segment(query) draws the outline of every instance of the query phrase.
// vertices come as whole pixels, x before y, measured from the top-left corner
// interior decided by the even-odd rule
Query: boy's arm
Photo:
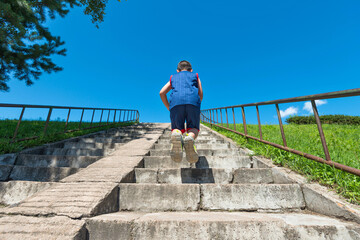
[[[161,89],[160,94],[161,99],[166,108],[169,110],[169,104],[166,94],[171,90],[171,86],[170,81],[169,82],[165,84],[163,88]]]
[[[198,78],[198,92],[201,102],[203,98],[203,91],[201,83],[200,78]]]

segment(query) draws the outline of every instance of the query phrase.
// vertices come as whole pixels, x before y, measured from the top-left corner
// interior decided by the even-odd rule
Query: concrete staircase
[[[0,159],[0,203],[5,205],[14,204],[30,196],[38,191],[53,185],[54,182],[58,182],[72,174],[76,173],[115,151],[125,144],[132,140],[141,138],[144,134],[151,133],[153,129],[150,124],[141,124],[134,126],[115,128],[83,136],[41,146],[25,150],[17,154],[10,154]]]
[[[119,183],[118,204],[119,212],[101,215],[87,219],[86,223],[89,239],[269,239],[360,239],[360,228],[359,224],[338,219],[318,214],[309,210],[302,185],[285,175],[269,167],[263,162],[249,156],[249,152],[238,148],[233,144],[206,128],[202,129],[196,145],[201,159],[195,164],[191,165],[186,161],[185,155],[182,163],[176,163],[170,160],[169,148],[170,130],[164,133],[150,151],[149,155],[144,157],[141,168],[135,168],[133,178],[126,183]]]

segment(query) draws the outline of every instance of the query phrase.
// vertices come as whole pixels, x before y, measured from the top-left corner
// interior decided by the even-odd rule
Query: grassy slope
[[[360,177],[335,169],[331,167],[276,148],[241,136],[223,129],[216,127],[212,127],[218,132],[233,139],[242,146],[246,147],[254,151],[256,155],[261,155],[272,159],[275,164],[282,166],[288,167],[306,176],[308,179],[316,181],[333,189],[353,203],[360,204]],[[332,125],[324,124],[323,127],[330,153],[332,160],[352,167],[360,169],[360,126],[338,125]],[[316,125],[284,125],[284,129],[287,141],[289,147],[324,158],[324,154]],[[281,134],[278,125],[262,125],[263,138],[271,142],[282,144]],[[259,138],[258,125],[248,125],[248,134]],[[243,124],[237,124],[237,130],[243,132]],[[233,129],[233,125],[229,125],[229,128]]]
[[[10,141],[12,137],[17,124],[17,120],[0,120],[0,154],[20,152],[23,149],[61,140],[91,133],[115,127],[131,125],[135,122],[123,123],[118,123],[113,125],[103,126],[102,127],[76,131],[67,133],[62,133],[64,132],[65,122],[59,121],[51,121],[49,124],[46,136],[43,135],[43,131],[45,123],[44,121],[22,121],[18,132],[17,139],[26,138],[36,136],[40,136],[40,138],[35,139],[26,141],[11,143]],[[69,122],[67,130],[73,130],[78,128],[79,124],[78,122]],[[84,122],[81,127],[82,128],[90,127],[90,123]],[[100,124],[98,123],[94,123],[93,126]]]

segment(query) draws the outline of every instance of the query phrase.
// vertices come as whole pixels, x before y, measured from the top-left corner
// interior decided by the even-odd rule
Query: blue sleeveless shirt
[[[170,82],[172,90],[169,99],[170,109],[178,105],[190,104],[195,106],[200,107],[201,103],[200,98],[198,92],[198,74],[187,71],[182,71],[175,74],[170,77]]]

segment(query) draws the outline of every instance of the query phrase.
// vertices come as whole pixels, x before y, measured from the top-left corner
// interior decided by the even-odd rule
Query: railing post
[[[244,107],[242,107],[242,116],[243,120],[244,134],[247,135],[247,127],[246,123],[245,112]]]
[[[23,107],[18,121],[15,131],[14,130],[13,141],[14,141],[17,135],[20,124],[22,120],[23,115],[25,110],[25,107]]]
[[[126,114],[126,110],[124,110],[124,113],[123,122],[125,122]]]
[[[281,117],[278,104],[276,104],[276,107],[278,119],[281,133],[283,141],[283,143],[284,147],[287,147],[287,144],[284,131]]]
[[[115,123],[116,115],[117,110],[115,108],[114,112],[114,116],[113,123]]]
[[[79,124],[79,129],[81,129],[82,119],[83,119],[84,111],[86,109],[82,109],[82,112]]]
[[[232,108],[233,117],[234,125],[234,131],[236,131],[236,126],[235,117],[234,108]]]
[[[109,122],[110,112],[111,110],[108,110],[108,113],[107,124],[107,126]]]
[[[261,124],[259,112],[258,105],[256,105],[257,115],[258,122],[259,132],[260,137],[261,141],[263,138],[262,137],[262,133]]]
[[[127,121],[125,122],[129,122],[129,117],[130,111],[128,109],[127,114],[128,112],[127,117]]]
[[[327,145],[324,133],[322,127],[320,118],[318,112],[317,107],[315,101],[316,100],[311,100],[311,102],[314,114],[318,129],[322,144],[323,148],[326,158],[327,161],[331,161],[331,159]]]
[[[225,112],[226,110],[226,114],[227,128],[229,129],[228,114],[228,112],[226,107]]]
[[[69,108],[69,109],[66,122],[64,130],[65,133],[67,128],[67,127],[70,115],[71,111],[71,108]]]
[[[223,127],[223,123],[222,110],[220,109],[221,123],[222,128]]]
[[[212,115],[211,110],[209,110],[210,118],[210,125],[212,129]]]
[[[92,127],[94,117],[95,111],[95,109],[93,109],[93,112],[91,122],[90,127]]]
[[[99,125],[97,126],[101,126],[102,119],[103,113],[103,109],[102,109],[100,118]]]
[[[44,135],[45,135],[47,131],[48,125],[51,115],[52,111],[52,107],[50,107],[49,110],[47,118],[44,129]]]
[[[216,122],[217,126],[219,124],[218,115],[218,110],[216,108],[215,112],[216,110],[216,114],[217,124]]]

